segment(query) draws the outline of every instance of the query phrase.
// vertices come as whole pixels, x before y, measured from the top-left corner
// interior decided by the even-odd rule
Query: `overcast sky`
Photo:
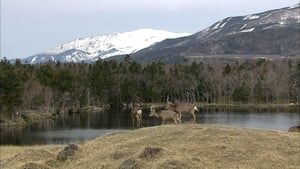
[[[267,10],[280,8],[297,4],[300,0],[1,0],[1,58],[5,57],[10,58],[21,58],[42,52],[78,38],[106,34],[114,32],[122,32],[131,31],[142,28],[162,29],[173,32],[182,32],[195,33],[207,27],[220,20],[230,16],[237,16],[266,11]]]

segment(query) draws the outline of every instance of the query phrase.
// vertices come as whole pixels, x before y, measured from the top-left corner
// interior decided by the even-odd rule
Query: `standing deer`
[[[196,118],[195,111],[199,111],[196,105],[191,103],[185,103],[175,102],[175,104],[171,103],[172,102],[167,101],[168,106],[170,110],[175,111],[180,117],[181,120],[181,113],[186,113],[191,115],[193,119],[193,122],[196,122]]]
[[[136,122],[136,127],[139,128],[141,127],[142,119],[142,110],[137,108],[138,107],[131,107],[131,114],[132,124],[132,128],[134,128]]]
[[[150,115],[149,115],[150,117],[154,116],[158,118],[161,118],[162,120],[162,124],[165,124],[165,120],[169,119],[173,119],[175,124],[180,123],[181,123],[180,115],[175,112],[171,110],[161,110],[157,112],[156,111],[154,107],[152,105],[150,108]]]

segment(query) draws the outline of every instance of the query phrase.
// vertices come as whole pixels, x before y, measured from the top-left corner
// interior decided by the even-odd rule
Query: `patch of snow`
[[[214,27],[210,29],[214,30],[219,28],[223,28],[228,22],[231,18],[231,17],[228,18],[221,21],[219,21],[213,26]]]
[[[251,29],[246,29],[239,32],[243,33],[247,32],[251,32],[256,28],[249,28]]]
[[[275,27],[277,25],[269,25],[271,26],[267,26],[262,29],[265,30],[270,29]]]
[[[248,24],[244,24],[240,29],[240,30],[244,29],[247,25]]]
[[[230,17],[219,27],[222,28],[231,20],[231,17]]]
[[[300,3],[297,4],[289,7],[288,9],[293,9],[299,7],[300,7]]]
[[[210,27],[209,27],[205,28],[205,29],[201,31],[201,34],[207,34],[207,32],[208,32],[213,28]]]
[[[38,57],[34,57],[31,61],[31,63],[34,63],[37,58]]]
[[[221,22],[220,20],[218,23],[217,21],[217,24],[211,29],[215,30],[213,29],[218,29]]]
[[[289,16],[286,15],[280,18],[282,20],[286,20]]]
[[[258,15],[249,15],[245,17],[244,16],[243,20],[251,20],[260,18],[260,16]]]
[[[273,14],[271,13],[267,15],[263,17],[262,18],[262,19],[267,18]]]

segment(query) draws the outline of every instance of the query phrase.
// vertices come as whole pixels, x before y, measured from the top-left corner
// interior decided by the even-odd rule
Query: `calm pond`
[[[55,119],[36,124],[26,128],[17,128],[13,127],[7,128],[1,128],[1,145],[26,145],[49,144],[64,144],[77,143],[93,139],[107,133],[116,132],[123,132],[131,129],[131,122],[129,110],[113,110],[111,109],[106,111],[86,114],[76,114],[68,115]],[[254,112],[250,110],[231,110],[227,112],[208,109],[204,110],[202,108],[197,114],[197,123],[204,124],[213,124],[244,127],[251,128],[258,128],[263,129],[287,131],[289,127],[300,124],[300,112],[279,112],[281,111],[269,112],[265,111],[261,112]],[[148,110],[143,110],[143,126],[145,127],[149,126],[160,125],[160,120],[154,117],[150,118]],[[183,120],[187,121],[191,118],[187,115],[183,115]]]

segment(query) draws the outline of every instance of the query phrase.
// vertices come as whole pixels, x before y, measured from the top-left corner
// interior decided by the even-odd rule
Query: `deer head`
[[[150,112],[149,116],[152,117],[152,116],[159,117],[158,113],[156,112],[154,106],[151,106],[150,108]]]

